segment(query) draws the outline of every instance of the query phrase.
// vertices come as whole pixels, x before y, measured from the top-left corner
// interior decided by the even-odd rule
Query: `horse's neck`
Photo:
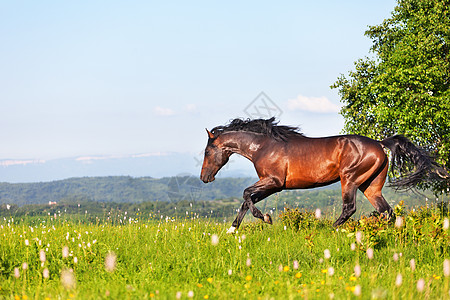
[[[236,153],[245,157],[252,160],[254,154],[260,149],[262,145],[262,141],[264,137],[259,134],[248,132],[228,132],[224,142],[224,146],[231,152]]]

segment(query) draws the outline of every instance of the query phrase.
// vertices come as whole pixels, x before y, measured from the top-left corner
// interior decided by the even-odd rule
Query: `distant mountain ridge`
[[[158,178],[174,176],[181,174],[190,174],[199,177],[203,158],[201,154],[196,155],[189,153],[169,153],[159,152],[157,153],[149,153],[126,155],[84,156],[51,160],[33,159],[18,160],[14,159],[0,160],[0,182],[17,183],[53,181],[76,177],[121,176],[144,177],[151,177]],[[233,177],[251,177],[256,176],[255,172],[251,163],[241,158],[233,156],[229,163],[220,172],[220,176]]]
[[[96,201],[100,202],[133,203],[139,203],[147,201],[169,201],[176,202],[184,200],[191,201],[222,199],[234,197],[241,197],[244,189],[257,180],[249,177],[241,178],[217,178],[214,182],[207,184],[202,183],[197,176],[187,175],[185,176],[156,178],[148,177],[142,177],[136,178],[128,176],[88,177],[72,178],[49,182],[27,183],[0,183],[0,204],[15,204],[20,206],[27,204],[43,204],[51,202]]]

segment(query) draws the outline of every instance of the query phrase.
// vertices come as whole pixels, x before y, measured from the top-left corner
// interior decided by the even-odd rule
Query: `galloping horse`
[[[208,138],[200,179],[206,183],[213,181],[218,171],[226,164],[233,153],[240,154],[253,162],[260,181],[245,189],[243,195],[244,201],[236,218],[227,232],[232,233],[239,227],[249,208],[254,217],[272,225],[272,220],[269,214],[263,215],[254,204],[272,194],[287,189],[304,189],[324,186],[341,181],[343,205],[340,217],[334,222],[334,226],[339,226],[348,220],[356,211],[356,193],[359,188],[378,212],[390,215],[394,212],[384,198],[381,191],[386,179],[389,161],[384,148],[390,149],[394,169],[402,176],[391,184],[397,188],[410,188],[434,174],[438,177],[448,178],[444,169],[434,162],[426,152],[401,135],[392,136],[381,141],[358,135],[347,135],[317,138],[309,138],[300,133],[298,128],[278,125],[274,118],[249,120],[235,119],[225,126],[218,126],[207,132]],[[409,160],[416,169],[405,174],[405,164]]]

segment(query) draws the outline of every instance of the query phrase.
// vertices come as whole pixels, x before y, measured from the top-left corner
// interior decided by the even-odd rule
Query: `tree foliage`
[[[341,75],[331,88],[338,88],[344,106],[341,112],[345,119],[345,132],[367,135],[378,140],[394,134],[404,134],[416,143],[429,151],[448,171],[450,167],[450,53],[450,0],[399,0],[390,18],[385,20],[379,25],[369,27],[365,34],[374,42],[371,50],[373,56],[355,61],[355,71],[349,72],[348,76]],[[434,190],[441,190],[448,187],[449,182],[435,183]]]

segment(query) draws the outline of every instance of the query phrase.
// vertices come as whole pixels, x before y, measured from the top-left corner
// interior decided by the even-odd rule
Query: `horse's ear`
[[[214,134],[209,131],[209,130],[205,128],[207,132],[209,138],[212,139],[214,138]]]

